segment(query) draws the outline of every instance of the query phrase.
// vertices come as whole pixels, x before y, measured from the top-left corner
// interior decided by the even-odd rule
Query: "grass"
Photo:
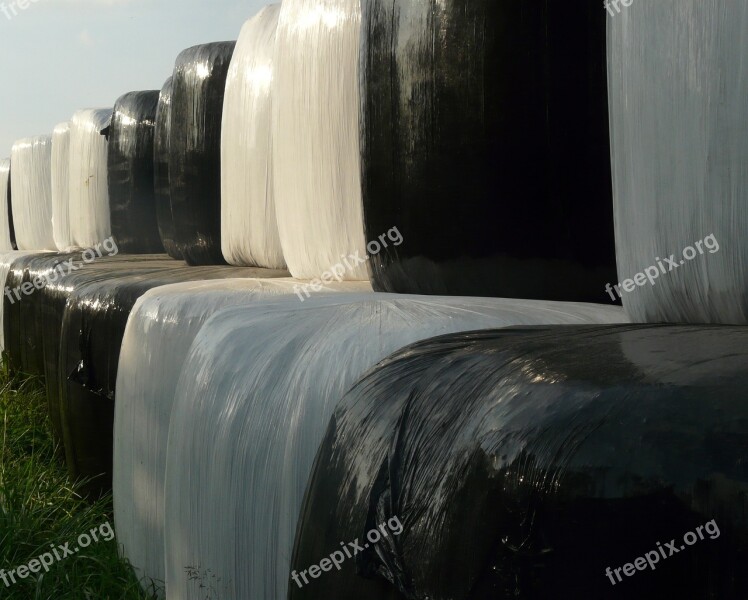
[[[111,494],[93,503],[80,496],[80,486],[71,482],[53,439],[47,412],[43,383],[37,378],[11,374],[4,362],[0,368],[0,569],[4,570],[9,586],[0,578],[0,598],[14,600],[152,600],[156,596],[143,593],[129,564],[118,556],[116,541],[112,539],[106,524],[114,525]],[[15,575],[16,583],[6,574],[43,554],[52,552],[53,544],[61,560],[55,560],[48,572],[30,573],[24,580]],[[71,550],[78,545],[78,537],[93,530],[99,533],[97,541],[67,558],[58,548],[68,543]],[[33,568],[40,568],[39,563],[32,563]]]

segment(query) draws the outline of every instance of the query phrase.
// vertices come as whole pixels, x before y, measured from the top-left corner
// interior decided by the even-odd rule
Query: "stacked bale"
[[[168,255],[180,261],[182,257],[176,246],[174,223],[171,206],[170,182],[169,173],[169,161],[171,126],[171,108],[172,78],[170,77],[165,83],[160,93],[156,116],[154,148],[154,181],[156,209],[156,213],[160,238],[163,246]]]
[[[19,140],[13,145],[11,177],[13,216],[17,245],[20,250],[56,250],[53,234],[52,219],[51,166],[52,136],[38,136]]]
[[[299,281],[291,279],[235,279],[237,280],[199,282],[168,285],[149,291],[138,300],[131,313],[122,343],[117,376],[114,429],[114,513],[118,539],[125,555],[140,577],[150,581],[162,582],[166,579],[164,550],[164,485],[166,469],[166,447],[173,403],[180,373],[192,343],[202,326],[214,313],[227,306],[248,306],[266,299],[288,297],[298,302]],[[372,292],[367,282],[330,283],[326,293],[343,292]]]
[[[571,5],[548,2],[511,2],[447,0],[365,0],[363,6],[361,61],[363,219],[367,240],[373,241],[396,225],[404,238],[402,245],[385,248],[368,263],[376,290],[406,293],[437,293],[600,302],[609,301],[603,286],[616,277],[611,192],[605,58],[606,13],[596,0],[582,0]]]
[[[183,366],[174,399],[167,453],[165,498],[167,573],[167,595],[182,598],[203,598],[197,580],[209,574],[221,598],[286,598],[291,551],[304,489],[317,448],[336,403],[359,376],[401,345],[441,333],[523,323],[564,322],[618,322],[624,317],[620,309],[486,299],[402,297],[371,295],[336,295],[308,300],[224,309],[203,326]],[[185,569],[185,565],[200,565],[197,575]]]
[[[275,268],[285,268],[278,230],[275,208],[271,153],[273,58],[280,5],[273,5],[263,9],[243,26],[229,69],[223,108],[221,159],[222,193],[221,197],[222,243],[223,256],[229,264]]]
[[[70,186],[69,182],[70,164],[70,122],[63,122],[54,128],[52,138],[52,164],[51,179],[52,213],[53,235],[56,247],[63,252],[74,250],[75,245],[72,238],[70,219]]]
[[[10,159],[2,159],[0,162],[0,253],[11,252],[14,248],[14,239],[11,234],[12,229],[11,194]]]
[[[620,326],[611,327],[527,328],[446,336],[401,350],[359,381],[344,398],[330,422],[309,482],[294,551],[290,599],[483,598],[745,598],[748,588],[744,567],[748,538],[745,489],[748,479],[744,458],[748,417],[747,328]],[[309,577],[309,567],[340,548],[340,542],[364,541],[368,546],[317,581]],[[383,524],[382,536],[370,534]]]
[[[88,248],[102,242],[111,236],[107,167],[108,143],[105,135],[111,123],[112,109],[88,109],[76,112],[71,121],[70,148],[70,211],[71,237],[76,246]]]
[[[108,153],[108,186],[112,235],[121,252],[131,254],[163,253],[164,249],[160,239],[156,215],[156,204],[154,182],[154,142],[156,115],[159,98],[159,91],[131,92],[120,97],[115,103],[109,136]]]
[[[221,252],[220,232],[221,228],[221,166],[220,143],[223,100],[227,73],[236,42],[221,42],[192,47],[182,52],[177,58],[172,81],[171,126],[169,169],[171,204],[174,222],[177,248],[189,265],[225,264]]]
[[[293,276],[302,279],[313,279],[332,265],[353,254],[365,255],[365,248],[361,204],[360,157],[359,143],[358,54],[361,21],[360,0],[285,0],[282,4],[278,26],[273,81],[273,161],[276,211],[283,254]],[[368,279],[365,264],[355,263],[343,274],[347,280]]]
[[[637,322],[674,322],[748,324],[748,204],[745,193],[748,186],[748,141],[743,130],[748,115],[748,67],[743,58],[748,51],[748,6],[736,0],[662,0],[625,11],[610,20],[609,47],[611,109],[617,253],[620,278],[616,280],[624,305]]]

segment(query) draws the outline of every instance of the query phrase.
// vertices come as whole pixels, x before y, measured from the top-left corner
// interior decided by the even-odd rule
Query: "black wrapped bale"
[[[510,329],[437,338],[399,351],[359,381],[338,406],[317,456],[297,534],[292,579],[352,540],[370,544],[355,556],[307,585],[290,584],[292,600],[318,598],[471,600],[505,598],[532,599],[629,598],[742,599],[748,597],[748,579],[744,566],[748,553],[748,461],[748,328],[633,326],[571,326]],[[366,534],[384,524],[385,538],[377,544]]]
[[[154,148],[154,181],[157,223],[162,244],[168,255],[177,260],[182,260],[182,256],[176,247],[174,224],[171,206],[171,200],[169,172],[169,159],[171,128],[171,113],[172,79],[171,76],[165,83],[160,93],[156,116]]]
[[[146,255],[128,256],[118,255],[89,264],[77,265],[81,268],[74,272],[68,273],[49,283],[32,297],[29,307],[24,312],[22,321],[39,320],[38,328],[45,333],[41,339],[43,369],[46,385],[48,407],[53,430],[58,439],[62,443],[62,431],[60,419],[60,389],[66,375],[59,372],[60,343],[61,330],[65,307],[69,297],[76,289],[86,284],[114,279],[122,277],[156,272],[176,268],[174,262],[162,255]],[[53,262],[50,258],[45,269],[38,269],[41,276],[50,275]]]
[[[156,216],[156,204],[154,186],[154,142],[156,115],[159,98],[159,91],[142,91],[124,94],[115,103],[109,137],[107,164],[112,235],[121,252],[132,254],[160,253],[164,251],[159,234]]]
[[[189,265],[225,264],[221,251],[221,162],[220,157],[222,113],[225,84],[235,42],[219,42],[193,47],[183,51],[177,58],[172,81],[171,124],[171,137],[169,157],[169,172],[172,210],[177,247]]]
[[[95,495],[112,489],[112,456],[115,389],[120,350],[128,318],[138,298],[152,288],[179,282],[239,278],[268,278],[287,277],[289,272],[263,269],[209,266],[200,268],[174,267],[146,274],[103,279],[79,286],[70,294],[65,307],[60,336],[60,352],[58,366],[61,384],[58,398],[67,465],[72,477],[90,480],[87,490]]]
[[[480,295],[574,301],[610,302],[603,285],[616,279],[615,265],[605,50],[606,15],[598,0],[583,0],[574,3],[480,0],[370,0],[364,2],[361,64],[363,199],[365,231],[372,255],[379,236],[397,226],[405,241],[399,246],[390,244],[368,263],[375,290],[405,293]]]

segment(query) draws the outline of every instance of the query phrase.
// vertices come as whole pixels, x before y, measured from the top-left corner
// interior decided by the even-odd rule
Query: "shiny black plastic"
[[[176,246],[174,224],[171,207],[171,198],[169,178],[169,158],[171,127],[171,112],[172,78],[170,77],[165,83],[160,93],[156,116],[156,124],[154,146],[154,181],[156,205],[156,211],[159,233],[164,248],[168,255],[175,259],[182,260],[183,258]]]
[[[375,290],[405,293],[448,294],[607,302],[604,283],[616,280],[608,121],[605,40],[607,14],[598,0],[570,2],[472,0],[372,0],[364,4],[361,65],[363,202],[366,237],[371,243],[396,226],[405,240],[399,247],[391,244],[368,263]]]
[[[395,517],[404,525],[401,535],[391,535],[302,588],[291,582],[289,598],[426,599],[436,600],[673,598],[734,600],[748,598],[748,494],[748,328],[628,325],[519,328],[446,336],[404,348],[361,379],[340,403],[318,453],[300,519],[293,562],[297,574],[340,548],[340,542],[366,541],[366,533]],[[650,567],[628,575],[620,569],[648,552],[658,553],[658,541],[669,555]],[[688,547],[682,542],[701,525],[700,539]],[[714,520],[720,535],[705,534],[703,525]],[[623,581],[608,578],[607,569],[618,569]],[[671,554],[665,544],[676,542],[676,553]]]
[[[96,493],[111,489],[113,424],[116,379],[121,345],[129,315],[137,299],[152,288],[179,282],[236,278],[259,278],[288,277],[287,271],[222,266],[186,267],[174,263],[173,267],[144,274],[104,278],[78,286],[69,295],[62,320],[59,365],[61,387],[59,394],[60,412],[67,465],[72,476],[92,480],[88,490]]]
[[[194,47],[183,51],[177,58],[172,81],[171,133],[169,169],[172,211],[174,222],[177,247],[189,265],[225,264],[221,251],[221,159],[220,155],[222,115],[225,84],[235,42],[219,42]]]
[[[165,251],[158,232],[154,180],[154,142],[156,115],[159,97],[159,91],[143,91],[126,93],[116,101],[108,137],[108,183],[112,234],[121,252],[131,254],[142,254],[159,253]]]
[[[14,250],[18,249],[16,240],[14,224],[13,220],[12,201],[11,196],[12,192],[11,183],[11,178],[9,173],[7,185],[7,211],[8,215],[9,231],[11,246]],[[11,170],[12,168],[12,162],[11,164]]]

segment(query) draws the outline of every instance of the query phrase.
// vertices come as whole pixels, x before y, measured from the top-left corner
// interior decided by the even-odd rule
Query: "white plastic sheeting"
[[[19,250],[56,250],[52,227],[51,162],[52,136],[37,136],[20,140],[13,144],[11,160],[12,164],[11,175],[11,195],[16,241]]]
[[[288,302],[302,304],[296,293],[300,282],[290,279],[242,279],[238,280],[195,282],[168,285],[149,291],[138,300],[129,318],[121,349],[117,375],[114,432],[114,514],[119,543],[139,576],[156,581],[165,581],[164,546],[164,483],[166,467],[166,446],[175,391],[182,366],[193,340],[206,320],[217,311],[228,306],[250,305],[271,297],[285,297]],[[371,292],[371,286],[365,282],[333,283],[326,292]]]
[[[359,133],[359,92],[358,69],[361,11],[359,0],[284,0],[280,14],[277,37],[273,86],[273,158],[276,210],[283,253],[291,275],[303,279],[313,279],[351,254],[365,255],[365,238],[363,229]],[[368,279],[366,264],[358,264],[344,272],[347,280]]]
[[[69,187],[70,191],[70,217],[71,237],[74,244],[80,247],[91,247],[111,237],[107,163],[108,143],[106,137],[101,134],[102,130],[110,125],[113,109],[88,109],[78,111],[74,114],[71,122]]]
[[[72,240],[70,226],[70,197],[69,180],[70,158],[70,122],[63,122],[54,128],[52,138],[52,163],[51,180],[53,237],[58,250],[65,252],[74,249],[74,244]]]
[[[222,185],[221,206],[221,239],[223,256],[229,264],[273,268],[286,268],[280,242],[275,210],[271,149],[273,58],[280,5],[272,5],[263,9],[243,26],[231,62],[227,79],[223,110],[221,152],[221,181]]]
[[[10,231],[8,190],[10,183],[10,159],[2,159],[0,162],[0,252],[9,252],[13,250]]]
[[[748,16],[748,4],[741,0],[661,0],[641,2],[609,19],[609,73],[618,271],[621,282],[649,269],[654,285],[647,280],[622,292],[624,306],[636,322],[748,323],[748,137],[744,128],[748,118]],[[704,238],[713,234],[720,250],[705,249]],[[702,253],[695,244],[702,241]]]
[[[302,304],[274,303],[223,309],[204,325],[192,345],[176,389],[168,443],[165,494],[167,577],[167,596],[195,600],[205,598],[199,582],[210,583],[220,598],[285,598],[297,520],[306,484],[318,448],[338,400],[363,373],[404,345],[445,333],[523,324],[578,323],[613,323],[627,320],[621,308],[516,300],[383,295],[374,294],[336,295],[314,298]]]

